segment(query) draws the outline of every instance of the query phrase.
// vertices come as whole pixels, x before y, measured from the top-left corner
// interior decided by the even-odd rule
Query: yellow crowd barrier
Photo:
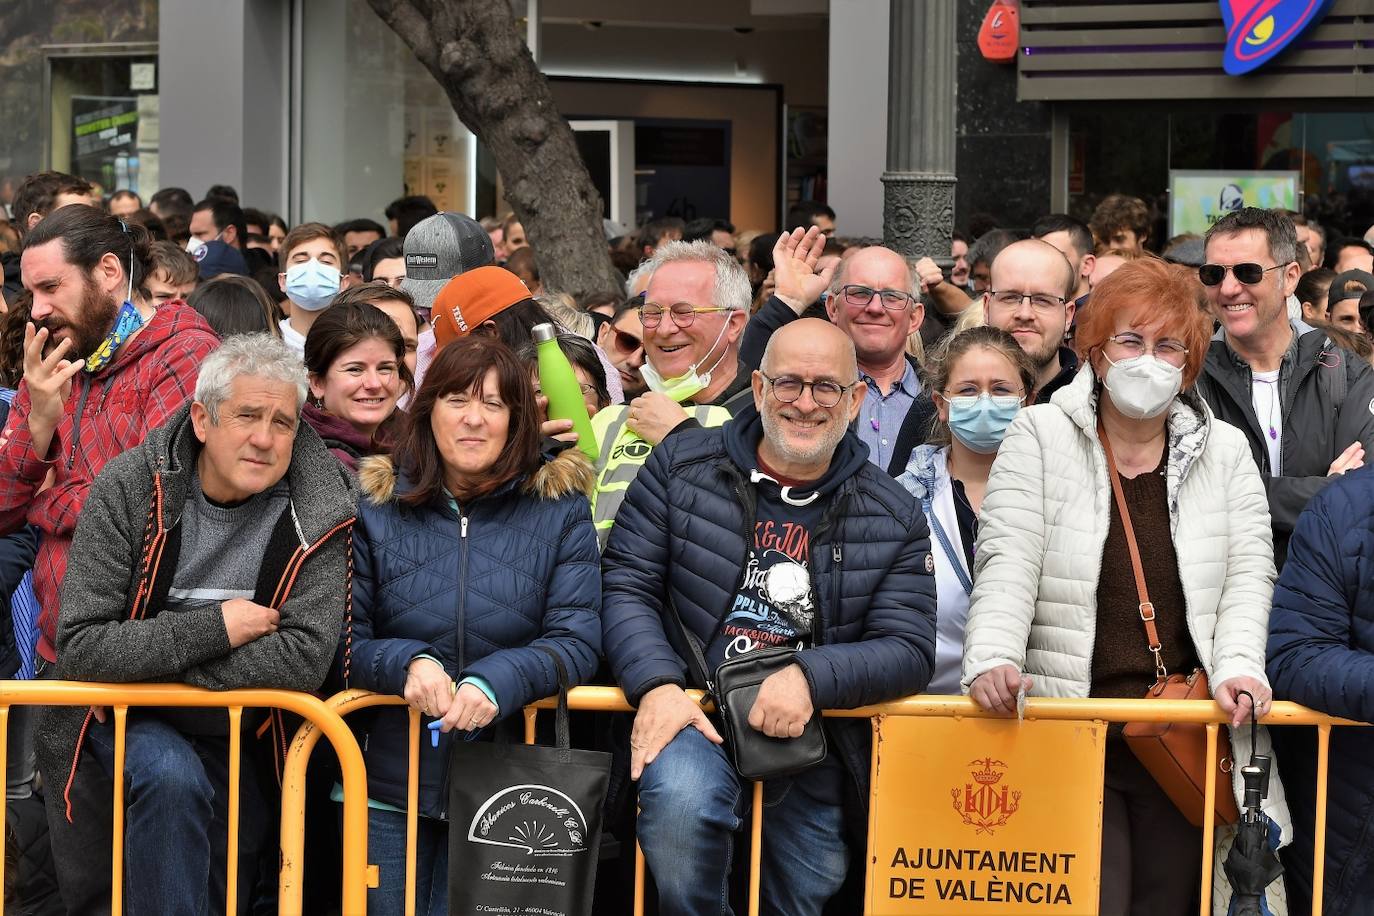
[[[1136,722],[1186,722],[1206,725],[1209,757],[1205,791],[1207,809],[1212,807],[1217,791],[1230,791],[1230,786],[1218,787],[1215,779],[1220,727],[1229,718],[1211,701],[1096,700],[1040,698],[1026,701],[1026,721],[1067,721],[1083,723]],[[280,902],[284,913],[301,912],[300,870],[303,859],[304,773],[320,732],[317,719],[305,723],[292,742],[283,783],[283,859]],[[1316,726],[1318,739],[1317,811],[1312,912],[1321,914],[1325,842],[1325,811],[1330,728],[1363,724],[1321,714],[1292,703],[1278,701],[1260,723],[1269,726]],[[853,710],[826,711],[826,717],[871,719],[876,735],[887,717],[1006,720],[1005,716],[982,711],[967,697],[920,696]],[[407,818],[408,841],[405,913],[414,914],[415,851],[418,817],[418,754],[421,725],[419,712],[411,710]],[[762,783],[753,785],[748,914],[758,916],[760,904],[760,861],[762,830]],[[569,692],[569,708],[576,711],[632,712],[619,689],[606,687],[580,687]],[[355,690],[337,694],[324,704],[340,716],[365,708],[386,705],[404,705],[403,699]],[[1200,915],[1211,916],[1214,830],[1210,824],[1203,828]],[[634,891],[634,916],[642,916],[645,891],[645,867],[642,852],[636,847]],[[533,742],[537,711],[552,708],[553,700],[543,700],[524,710],[526,740]],[[299,818],[288,830],[287,817]],[[375,887],[375,866],[368,874]],[[363,912],[346,907],[345,913]],[[875,776],[878,754],[874,754]]]
[[[248,689],[217,692],[180,685],[75,683],[51,680],[0,681],[0,736],[7,735],[10,707],[25,705],[105,707],[112,711],[115,731],[115,778],[113,782],[112,891],[111,914],[121,916],[123,907],[124,813],[124,751],[128,709],[142,707],[226,708],[230,719],[230,741],[226,891],[225,912],[237,913],[237,843],[241,741],[239,725],[244,708],[276,709],[303,717],[316,737],[326,736],[340,760],[343,789],[342,901],[345,913],[364,913],[366,908],[367,818],[366,778],[362,754],[348,726],[325,703],[311,695],[292,691]],[[299,875],[303,804],[298,812],[283,807],[281,822],[281,848],[297,850],[295,862],[283,861],[280,912],[286,916],[301,915],[299,887],[292,898],[285,883],[285,875]],[[0,740],[0,773],[5,771],[8,746]],[[0,855],[0,887],[4,886],[4,857]],[[3,836],[4,813],[0,813],[0,836]]]

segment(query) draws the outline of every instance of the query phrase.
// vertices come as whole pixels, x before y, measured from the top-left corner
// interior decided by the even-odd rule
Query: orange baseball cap
[[[492,265],[466,271],[450,279],[439,292],[434,301],[431,316],[437,345],[440,349],[453,341],[472,333],[485,322],[511,306],[532,297],[530,291],[517,276],[504,268]]]

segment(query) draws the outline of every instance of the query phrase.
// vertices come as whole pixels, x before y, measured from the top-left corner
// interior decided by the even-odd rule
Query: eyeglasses
[[[813,401],[819,406],[826,409],[835,407],[846,392],[854,388],[858,382],[846,386],[830,380],[805,381],[791,376],[783,376],[773,379],[760,371],[761,376],[769,383],[774,396],[780,403],[789,404],[798,400],[805,389],[810,386]]]
[[[1148,353],[1165,362],[1177,366],[1181,366],[1189,352],[1187,348],[1177,341],[1167,339],[1156,342],[1152,348],[1147,349],[1142,338],[1137,334],[1126,332],[1107,338],[1108,341],[1114,343],[1127,358],[1135,358]]]
[[[1068,299],[1064,297],[1041,293],[1029,294],[1016,291],[989,291],[988,294],[992,302],[1000,308],[1011,310],[1019,308],[1028,299],[1032,308],[1036,312],[1047,313],[1058,309],[1066,305]]]
[[[864,307],[868,305],[876,293],[879,298],[883,307],[890,310],[904,310],[912,299],[911,293],[893,289],[876,289],[861,285],[851,284],[841,288],[840,293],[845,303],[853,307]]]
[[[613,334],[613,344],[618,351],[625,354],[630,354],[643,347],[643,341],[634,335],[611,326]]]
[[[637,310],[644,328],[654,328],[659,326],[666,312],[670,314],[673,322],[677,327],[685,329],[693,324],[697,314],[727,312],[733,309],[717,307],[695,307],[688,303],[677,303],[667,309],[660,305],[652,303],[647,303]]]
[[[1265,273],[1286,267],[1282,264],[1267,268],[1257,263],[1247,262],[1233,265],[1203,264],[1198,269],[1198,276],[1203,285],[1210,287],[1217,286],[1223,282],[1228,271],[1243,285],[1252,285],[1260,283]]]

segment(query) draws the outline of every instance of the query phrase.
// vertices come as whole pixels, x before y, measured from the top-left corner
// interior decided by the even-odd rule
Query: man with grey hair
[[[1265,480],[1274,532],[1275,559],[1281,568],[1295,523],[1308,502],[1335,475],[1363,466],[1366,450],[1374,447],[1374,374],[1366,361],[1332,343],[1324,333],[1288,316],[1286,301],[1299,280],[1296,233],[1292,221],[1281,211],[1245,207],[1218,220],[1205,235],[1205,263],[1197,269],[1210,308],[1220,327],[1211,341],[1195,388],[1218,418],[1245,432],[1252,454]]]
[[[645,360],[639,370],[649,390],[624,405],[605,408],[592,419],[600,449],[596,464],[597,483],[592,500],[593,515],[603,547],[625,491],[654,446],[676,431],[720,425],[749,400],[749,371],[739,364],[739,340],[746,324],[751,295],[747,274],[735,259],[704,239],[696,242],[666,241],[639,270],[648,277],[644,303],[639,307]]]
[[[766,650],[781,655],[748,709],[747,726],[785,746],[827,709],[853,708],[922,691],[932,675],[935,637],[935,586],[925,517],[911,496],[871,461],[850,425],[864,405],[854,347],[847,335],[822,319],[799,319],[773,334],[759,370],[752,373],[751,400],[724,428],[677,433],[655,450],[629,489],[603,557],[603,648],[618,681],[636,710],[630,740],[630,778],[640,780],[638,835],[656,884],[663,916],[703,916],[722,913],[741,798],[747,785],[736,771],[716,720],[690,699],[684,688],[708,686],[718,665]],[[796,774],[764,780],[763,910],[795,916],[818,916],[843,883],[852,855],[859,862],[865,829],[871,745],[870,728],[856,720],[832,719],[822,725],[829,748],[824,760]]]
[[[798,229],[780,236],[773,253],[776,290],[751,321],[742,348],[747,364],[777,329],[813,312],[809,305],[824,296],[825,316],[850,338],[855,350],[864,397],[856,423],[857,438],[868,447],[869,460],[895,477],[904,471],[910,452],[929,435],[936,408],[922,385],[918,363],[908,351],[909,338],[920,330],[925,313],[920,294],[920,280],[911,263],[897,252],[877,245],[865,248],[834,266],[817,269],[824,246],[824,238],[814,229],[805,231]]]
[[[350,587],[349,540],[355,502],[349,478],[312,429],[298,420],[308,387],[301,362],[273,335],[233,336],[204,360],[192,400],[140,444],[107,464],[94,481],[74,538],[63,587],[57,638],[59,678],[78,681],[183,683],[215,690],[262,687],[313,692],[322,686],[335,653]],[[231,720],[219,710],[137,709],[128,712],[124,757],[126,906],[132,912],[202,912],[207,900],[224,900],[227,784]],[[39,750],[51,786],[47,798],[50,830],[76,836],[86,856],[55,861],[64,898],[73,913],[108,909],[109,804],[93,804],[115,776],[115,727],[105,710],[54,707],[40,719]],[[248,903],[270,809],[245,765],[241,793],[239,901]],[[274,733],[272,751],[281,749],[286,736]]]

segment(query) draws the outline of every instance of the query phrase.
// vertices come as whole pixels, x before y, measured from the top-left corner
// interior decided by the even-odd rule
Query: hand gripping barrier
[[[366,779],[362,754],[348,726],[320,700],[309,694],[283,690],[251,689],[216,692],[182,685],[78,683],[48,680],[0,681],[0,736],[7,736],[10,707],[24,705],[111,707],[115,731],[115,766],[112,844],[112,916],[121,916],[123,908],[124,765],[127,716],[130,707],[178,707],[227,709],[230,725],[227,868],[225,912],[237,911],[239,776],[241,760],[241,719],[244,708],[270,708],[303,716],[317,738],[321,734],[328,738],[340,759],[343,787],[343,871],[342,900],[345,913],[365,913],[366,901]],[[281,848],[295,850],[295,861],[282,860],[281,912],[287,916],[301,914],[299,886],[295,887],[293,906],[285,877],[299,874],[303,824],[303,796],[298,793],[284,793],[281,823]],[[0,773],[5,771],[8,746],[0,740]],[[301,808],[294,810],[285,805],[287,795],[302,798]],[[4,886],[4,857],[0,855],[0,887]]]
[[[1206,809],[1211,810],[1218,789],[1215,777],[1220,725],[1230,718],[1212,702],[1042,698],[1027,700],[1026,719],[1113,722],[1189,722],[1206,724],[1209,761],[1205,789]],[[290,914],[301,913],[300,867],[303,860],[304,775],[310,755],[320,736],[319,718],[305,722],[292,742],[283,781],[281,912]],[[1318,739],[1313,913],[1321,913],[1330,732],[1333,726],[1361,726],[1365,724],[1332,717],[1286,702],[1277,702],[1260,722],[1267,726],[1316,726]],[[983,711],[969,698],[922,695],[860,709],[827,711],[828,717],[872,719],[876,731],[884,717],[1003,719],[1007,717]],[[407,816],[406,915],[414,916],[415,840],[417,835],[418,761],[421,721],[419,712],[411,709]],[[760,862],[762,827],[762,783],[754,783],[751,827],[748,916],[758,916],[760,909]],[[569,692],[569,706],[573,711],[633,712],[619,689],[607,687],[579,687]],[[324,705],[338,716],[369,707],[405,705],[403,698],[351,689],[328,699]],[[1200,916],[1211,916],[1214,829],[1210,823],[1202,829],[1202,886],[1199,904]],[[645,890],[643,854],[636,848],[633,914],[642,916]],[[533,742],[537,711],[554,707],[552,700],[541,701],[524,710],[526,741]],[[365,811],[356,822],[346,819],[345,854],[349,849],[350,830],[366,832]],[[345,891],[349,888],[347,875],[365,873],[345,859]],[[375,865],[365,872],[375,887]],[[345,904],[345,913],[362,913]],[[355,852],[366,847],[355,841]],[[288,829],[287,819],[297,819]],[[697,700],[699,691],[688,691]]]

